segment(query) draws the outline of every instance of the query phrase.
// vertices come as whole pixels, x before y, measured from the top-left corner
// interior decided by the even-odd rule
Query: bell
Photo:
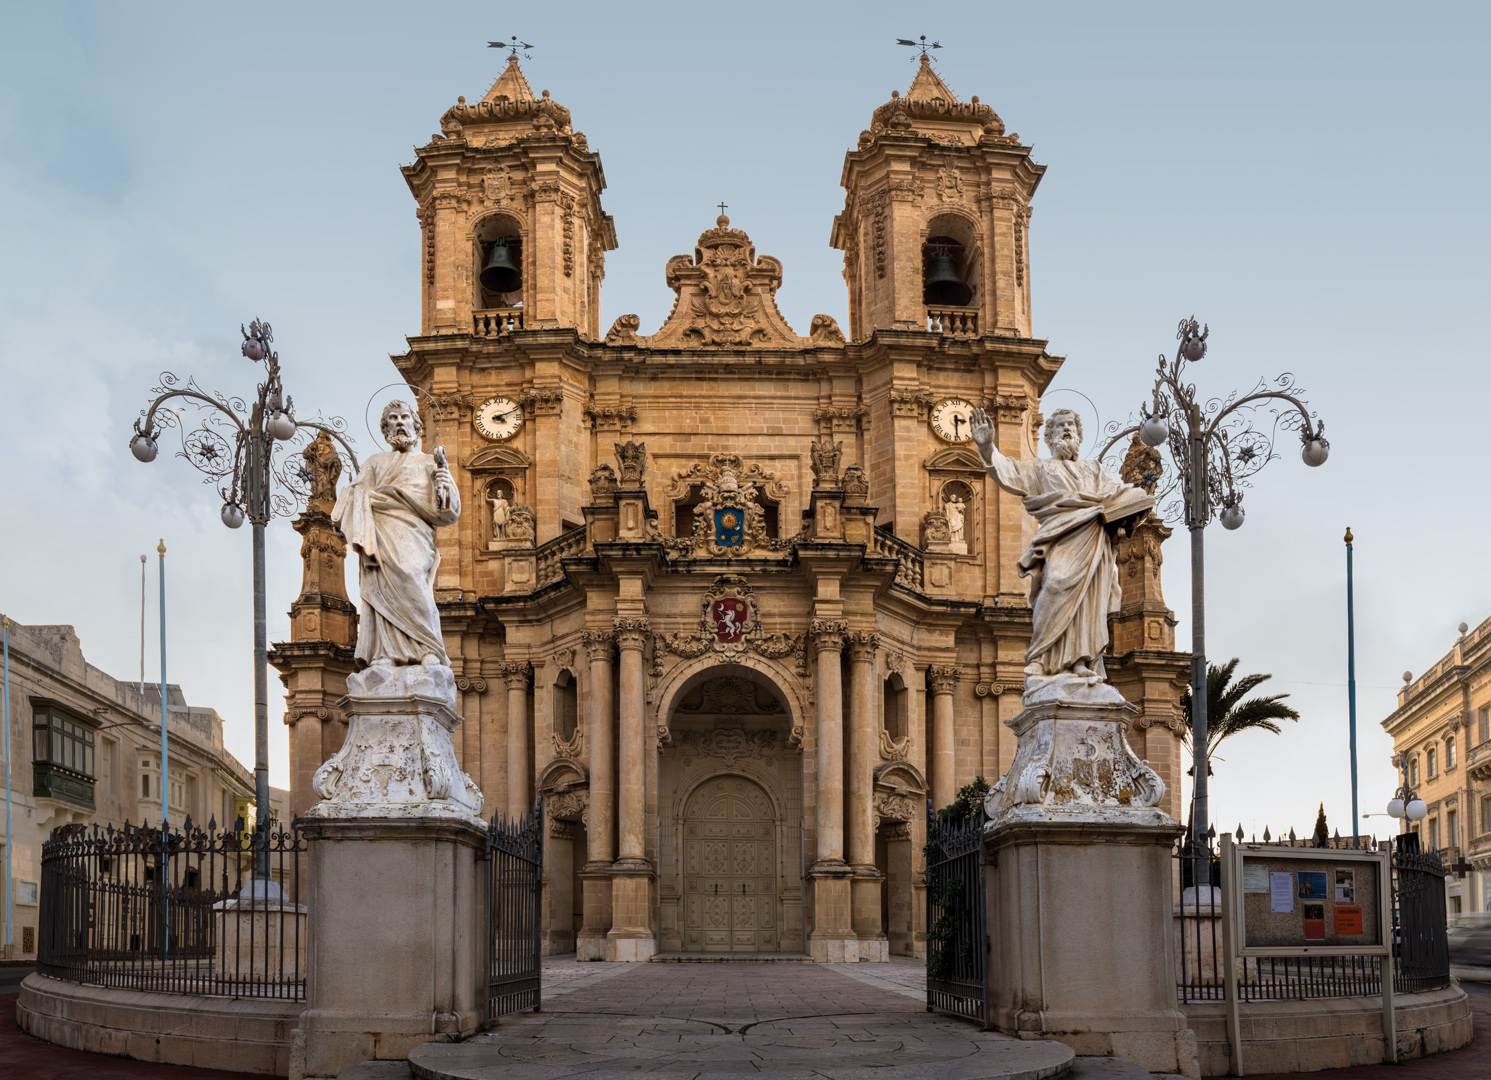
[[[940,306],[966,306],[972,298],[972,290],[958,275],[954,258],[946,252],[932,256],[924,285],[925,299],[928,304]]]
[[[521,286],[521,277],[507,245],[507,238],[499,238],[493,245],[488,259],[480,274],[480,281],[484,288],[491,292],[501,294],[517,291]]]

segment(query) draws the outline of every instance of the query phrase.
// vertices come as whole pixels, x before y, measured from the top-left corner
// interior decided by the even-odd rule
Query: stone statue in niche
[[[486,501],[491,505],[491,538],[494,543],[507,539],[507,533],[510,510],[510,504],[501,488],[493,488]]]
[[[457,522],[461,511],[459,493],[449,470],[443,446],[426,455],[418,449],[423,424],[409,404],[395,399],[384,408],[379,426],[391,449],[371,455],[336,502],[332,518],[359,557],[361,602],[355,658],[370,666],[419,665],[448,667],[433,588],[440,559],[435,542],[435,528]]]
[[[966,554],[968,549],[965,532],[965,516],[966,504],[964,500],[955,490],[945,496],[943,509],[948,523],[950,549],[958,554]]]
[[[1026,657],[1024,698],[1027,707],[1039,700],[1123,701],[1107,682],[1102,659],[1108,643],[1107,616],[1120,605],[1121,596],[1114,541],[1127,535],[1153,509],[1154,496],[1109,474],[1099,462],[1080,460],[1081,420],[1073,410],[1056,409],[1045,424],[1045,439],[1052,457],[1018,461],[1002,455],[994,445],[994,427],[980,408],[972,415],[971,433],[987,472],[1001,488],[1023,499],[1024,509],[1036,519],[1038,529],[1017,564],[1020,575],[1031,579],[1032,635]]]

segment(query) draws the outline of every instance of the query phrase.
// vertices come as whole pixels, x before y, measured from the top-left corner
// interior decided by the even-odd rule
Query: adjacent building
[[[224,828],[241,816],[253,822],[254,775],[223,748],[223,720],[214,709],[188,705],[178,685],[167,684],[168,776],[160,768],[160,686],[119,681],[86,661],[72,625],[23,625],[12,622],[8,625],[11,807],[10,849],[4,852],[13,876],[12,920],[15,954],[35,954],[42,844],[60,825],[106,826],[160,821],[164,787],[172,824],[216,822]],[[287,792],[272,789],[272,804],[280,820],[288,820]]]
[[[392,364],[418,394],[426,446],[445,445],[465,509],[459,524],[441,531],[437,599],[460,694],[456,751],[493,811],[521,815],[545,795],[546,949],[593,959],[644,959],[655,952],[806,953],[819,960],[876,960],[924,953],[926,804],[948,805],[961,786],[1009,767],[1031,624],[1028,588],[1016,565],[1033,528],[1019,501],[987,480],[969,435],[973,409],[986,409],[1002,453],[1027,459],[1042,442],[1041,396],[1063,362],[1032,329],[1031,204],[1045,170],[988,104],[955,96],[924,57],[909,90],[876,107],[844,158],[844,204],[825,236],[843,254],[849,324],[817,314],[803,336],[788,324],[775,301],[788,269],[756,248],[742,223],[712,209],[697,223],[647,222],[692,248],[660,269],[675,306],[655,333],[630,314],[601,325],[600,285],[619,230],[600,202],[606,182],[599,155],[558,100],[532,91],[514,56],[483,98],[457,101],[404,172],[421,224],[421,328]],[[357,613],[342,582],[346,546],[329,518],[340,467],[329,441],[304,452],[314,494],[300,519],[306,582],[291,611],[292,638],[271,653],[287,687],[295,811],[313,804],[312,773],[341,743]],[[1170,786],[1165,808],[1176,817],[1183,769],[1180,691],[1189,673],[1159,586],[1163,525],[1151,521],[1119,547],[1124,606],[1114,617],[1110,677],[1137,707],[1129,737]],[[1136,443],[1121,466],[1126,479],[1153,484],[1158,456]]]
[[[1394,743],[1394,761],[1407,785],[1427,804],[1428,814],[1421,822],[1402,822],[1403,830],[1417,833],[1422,849],[1437,851],[1446,867],[1447,911],[1451,917],[1463,913],[1491,911],[1491,618],[1471,631],[1462,623],[1453,648],[1417,680],[1405,673],[1405,683],[1398,693],[1398,708],[1381,723]]]

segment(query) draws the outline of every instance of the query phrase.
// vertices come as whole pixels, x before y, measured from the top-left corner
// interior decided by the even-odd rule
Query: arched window
[[[939,215],[928,222],[928,233],[923,245],[923,300],[929,309],[977,307],[979,300],[979,270],[975,236],[971,224],[957,215]]]
[[[567,743],[573,739],[577,728],[578,714],[577,681],[567,669],[558,674],[554,688],[553,724],[555,734],[560,741]]]
[[[495,215],[478,225],[474,247],[473,308],[484,311],[521,308],[523,304],[523,289],[522,284],[524,257],[521,225],[517,220],[505,215]]]
[[[883,683],[883,727],[886,734],[893,742],[906,737],[908,724],[907,714],[908,694],[904,681],[899,674],[893,674]]]
[[[1448,737],[1445,742],[1445,767],[1447,771],[1456,767],[1456,741],[1454,737]]]
[[[1419,764],[1417,757],[1410,759],[1409,770],[1409,783],[1410,787],[1415,787],[1420,783]]]
[[[1438,772],[1437,761],[1437,750],[1431,747],[1426,750],[1426,756],[1427,776],[1431,779],[1437,776]]]

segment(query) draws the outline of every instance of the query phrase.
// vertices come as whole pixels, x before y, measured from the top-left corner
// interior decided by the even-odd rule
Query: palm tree
[[[1299,720],[1300,713],[1283,702],[1289,694],[1243,698],[1271,678],[1271,674],[1248,674],[1232,682],[1239,659],[1235,657],[1223,664],[1209,664],[1207,684],[1207,741],[1206,756],[1210,775],[1210,758],[1222,741],[1243,731],[1262,730],[1278,735],[1283,731],[1276,720]],[[1189,732],[1191,722],[1191,692],[1189,686],[1182,692],[1181,705]],[[1195,747],[1188,745],[1193,757]]]

